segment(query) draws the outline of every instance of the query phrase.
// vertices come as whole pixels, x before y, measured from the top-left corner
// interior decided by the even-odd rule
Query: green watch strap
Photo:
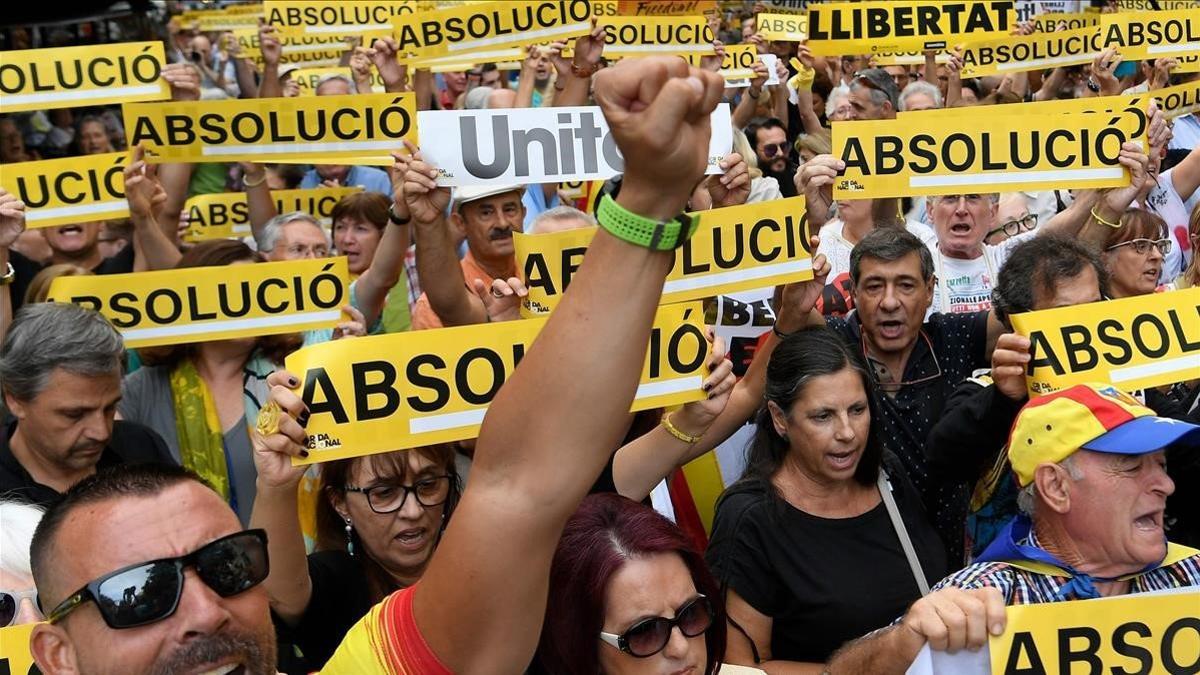
[[[678,248],[692,236],[699,222],[699,218],[682,214],[669,221],[658,221],[638,215],[620,206],[611,196],[606,194],[598,206],[596,215],[600,226],[614,236],[627,242],[654,250],[666,251]]]

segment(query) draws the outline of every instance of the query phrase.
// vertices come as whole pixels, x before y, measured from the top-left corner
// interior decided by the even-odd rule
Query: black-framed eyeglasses
[[[344,491],[364,494],[372,511],[379,514],[389,514],[402,509],[410,493],[414,496],[419,505],[427,508],[441,505],[449,498],[451,475],[442,475],[423,478],[410,485],[378,485],[367,487],[345,486]]]
[[[778,154],[786,152],[788,147],[785,141],[778,143],[771,143],[763,144],[762,147],[763,154],[768,158],[773,158]]]
[[[1007,221],[999,226],[989,231],[986,236],[990,237],[995,234],[1002,232],[1010,237],[1014,237],[1023,232],[1032,231],[1036,227],[1038,219],[1037,214],[1029,214],[1024,217]]]
[[[664,617],[651,617],[637,622],[620,635],[606,632],[599,633],[600,639],[626,653],[638,658],[645,658],[661,652],[667,645],[670,640],[671,631],[677,626],[685,637],[692,638],[700,635],[709,629],[714,619],[714,612],[710,601],[701,593],[677,609],[673,619]]]
[[[1125,246],[1131,246],[1136,253],[1140,255],[1146,255],[1149,251],[1151,246],[1157,248],[1161,255],[1165,256],[1169,254],[1172,249],[1172,239],[1166,238],[1155,240],[1144,238],[1139,238],[1113,245],[1106,248],[1107,252]]]
[[[87,584],[69,596],[48,614],[48,621],[53,624],[90,600],[95,602],[102,618],[111,629],[122,629],[145,625],[168,618],[176,612],[183,589],[185,568],[194,567],[200,579],[221,597],[230,597],[250,589],[265,580],[269,573],[267,534],[263,529],[252,529],[221,537],[186,555],[134,564],[107,574]]]
[[[37,601],[37,593],[36,588],[24,591],[20,591],[0,590],[0,628],[8,627],[15,623],[16,617],[19,612],[20,604],[23,599],[28,598],[32,601],[35,607],[38,606]]]

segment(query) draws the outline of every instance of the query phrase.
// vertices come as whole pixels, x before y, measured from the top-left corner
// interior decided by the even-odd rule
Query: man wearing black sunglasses
[[[755,148],[759,167],[764,176],[775,178],[784,197],[792,197],[797,195],[794,179],[797,166],[790,156],[791,150],[786,129],[780,119],[770,118],[758,124],[752,124],[746,130],[748,139]]]
[[[33,538],[30,555],[41,606],[49,621],[36,627],[29,645],[39,668],[47,675],[82,672],[173,674],[190,673],[249,675],[275,674],[276,650],[267,594],[260,584],[269,572],[265,532],[258,530],[243,531],[235,514],[217,493],[184,468],[148,464],[119,467],[98,473],[78,483],[45,514]]]

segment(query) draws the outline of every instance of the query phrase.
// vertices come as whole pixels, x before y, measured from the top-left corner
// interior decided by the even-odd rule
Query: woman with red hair
[[[688,672],[692,675],[716,674],[724,653],[726,633],[725,615],[718,586],[696,549],[680,529],[653,509],[615,494],[595,494],[586,498],[568,522],[554,556],[551,569],[549,600],[538,651],[539,665],[545,672],[563,675]]]

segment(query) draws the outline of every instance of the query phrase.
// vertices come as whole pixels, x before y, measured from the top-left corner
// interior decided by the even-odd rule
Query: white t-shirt
[[[825,255],[831,267],[826,283],[826,288],[822,298],[818,303],[818,309],[827,315],[842,316],[851,308],[850,289],[850,255],[854,245],[843,237],[844,222],[839,219],[832,219],[819,230],[820,243],[816,253]],[[922,223],[907,219],[905,224],[907,231],[919,238],[936,258],[936,235],[932,229]]]
[[[1165,221],[1168,231],[1167,237],[1172,240],[1172,247],[1170,252],[1165,258],[1159,283],[1169,283],[1174,281],[1184,269],[1185,263],[1182,251],[1183,246],[1188,240],[1188,228],[1189,214],[1180,195],[1175,190],[1173,180],[1174,168],[1160,174],[1157,186],[1149,193],[1144,206],[1161,217]]]
[[[1037,235],[1038,231],[1034,230],[1011,237],[996,245],[985,245],[983,254],[973,259],[953,258],[934,251],[936,281],[931,311],[947,313],[961,313],[991,310],[991,294],[998,278],[998,273],[1012,250],[1019,244]]]
[[[1200,113],[1194,113],[1176,118],[1172,127],[1173,135],[1167,148],[1190,150],[1200,146]]]

